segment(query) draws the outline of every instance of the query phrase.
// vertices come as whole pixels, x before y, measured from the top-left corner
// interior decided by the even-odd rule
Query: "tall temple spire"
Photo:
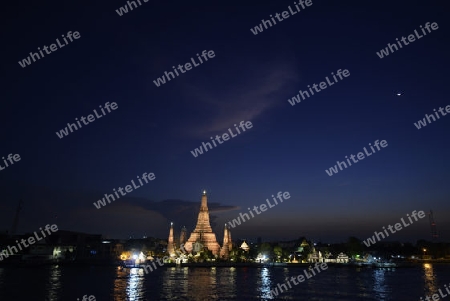
[[[205,247],[206,247],[215,255],[219,255],[220,250],[220,246],[217,242],[215,234],[212,231],[209,218],[209,212],[207,204],[207,194],[204,190],[201,199],[201,203],[200,210],[198,216],[197,224],[194,230],[191,234],[188,240],[185,245],[186,251],[191,252],[193,248],[193,244],[198,241]]]
[[[194,232],[204,233],[207,232],[212,232],[212,229],[210,225],[209,214],[209,210],[207,204],[207,195],[205,190],[204,190],[202,195],[201,202],[200,212],[199,212],[197,224],[195,229]]]
[[[173,231],[173,222],[171,222],[171,225],[169,233],[168,244],[167,251],[169,254],[169,256],[175,256],[174,242]]]

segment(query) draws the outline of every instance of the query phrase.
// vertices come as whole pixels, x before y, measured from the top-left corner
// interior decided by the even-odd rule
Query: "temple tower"
[[[174,256],[175,256],[174,242],[173,231],[173,222],[171,222],[171,225],[169,233],[168,244],[167,251],[171,257]]]
[[[183,226],[181,230],[180,237],[180,246],[186,242],[187,238],[187,231],[185,226]]]
[[[233,250],[232,249],[232,244],[231,233],[231,229],[228,229],[228,237],[229,251]]]
[[[224,232],[223,244],[220,253],[220,257],[227,259],[228,259],[229,255],[229,245],[228,241],[229,235],[228,233],[229,231],[226,224],[225,223]]]
[[[220,246],[218,243],[210,225],[209,215],[209,211],[207,205],[207,198],[206,191],[203,191],[200,210],[198,217],[197,224],[194,230],[191,234],[188,240],[185,245],[186,252],[191,252],[193,248],[193,244],[198,241],[205,247],[206,247],[215,255],[219,255],[220,250]]]

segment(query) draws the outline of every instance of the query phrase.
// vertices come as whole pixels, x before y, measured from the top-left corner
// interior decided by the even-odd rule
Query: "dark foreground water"
[[[94,295],[97,300],[193,300],[197,301],[228,300],[371,300],[419,301],[420,297],[437,293],[438,289],[450,284],[450,265],[425,264],[412,268],[401,268],[392,270],[363,268],[331,267],[308,280],[295,286],[275,298],[270,297],[269,292],[288,277],[296,276],[303,272],[303,268],[286,268],[280,267],[266,268],[161,268],[146,275],[137,269],[123,271],[109,267],[68,267],[52,266],[37,268],[0,268],[0,300],[66,301],[82,299],[83,295]],[[450,301],[450,296],[444,299]]]

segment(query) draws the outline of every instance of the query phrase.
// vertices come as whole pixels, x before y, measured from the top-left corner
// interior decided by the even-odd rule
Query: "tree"
[[[280,262],[282,258],[281,257],[283,253],[283,249],[279,246],[275,246],[273,250],[274,254],[276,257],[276,261],[279,262]]]
[[[349,238],[346,244],[345,243],[346,250],[350,258],[360,254],[364,253],[364,246],[362,245],[362,241],[355,237],[349,237]]]
[[[267,243],[262,243],[260,247],[259,248],[258,253],[260,253],[268,257],[269,258],[273,258],[274,255],[273,250],[271,244]]]

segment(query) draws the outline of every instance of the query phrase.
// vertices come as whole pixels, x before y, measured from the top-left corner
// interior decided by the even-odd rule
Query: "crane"
[[[19,215],[22,208],[23,202],[21,199],[17,208],[15,217],[13,223],[11,231],[11,235],[15,235],[17,230],[19,219]]]
[[[432,240],[435,241],[438,239],[438,234],[435,221],[434,220],[433,212],[430,210],[429,214],[429,218],[431,230]]]

